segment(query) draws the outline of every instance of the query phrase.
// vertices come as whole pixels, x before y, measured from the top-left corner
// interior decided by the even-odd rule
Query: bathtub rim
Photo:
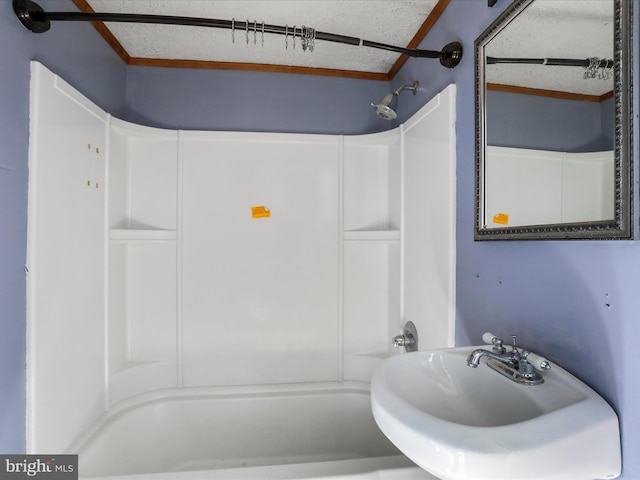
[[[339,460],[324,462],[312,462],[280,465],[252,466],[236,468],[209,470],[197,470],[174,472],[136,474],[80,478],[80,480],[231,480],[328,480],[334,478],[338,480],[396,480],[400,479],[439,480],[418,466],[402,453],[398,455]]]
[[[163,401],[175,401],[189,399],[224,398],[254,398],[284,395],[290,396],[316,394],[329,395],[340,393],[352,393],[370,396],[370,383],[357,381],[329,381],[325,382],[314,382],[275,384],[218,386],[194,387],[176,387],[157,390],[140,394],[119,401],[111,405],[109,409],[104,411],[85,428],[81,431],[62,453],[67,454],[78,454],[79,450],[111,419],[148,404]]]

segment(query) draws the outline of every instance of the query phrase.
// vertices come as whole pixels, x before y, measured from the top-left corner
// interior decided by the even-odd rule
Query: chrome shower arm
[[[393,95],[398,96],[402,91],[407,90],[411,90],[414,95],[416,94],[419,87],[419,83],[420,82],[416,81],[411,85],[404,85],[400,87],[393,92]]]

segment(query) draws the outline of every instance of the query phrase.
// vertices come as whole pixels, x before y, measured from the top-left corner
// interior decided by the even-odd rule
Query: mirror
[[[631,0],[516,0],[475,42],[476,92],[476,240],[561,239],[631,239],[632,98],[631,87]]]

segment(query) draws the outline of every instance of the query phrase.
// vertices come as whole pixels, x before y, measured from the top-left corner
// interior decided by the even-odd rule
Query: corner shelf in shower
[[[400,230],[348,230],[344,232],[344,241],[365,242],[392,242],[400,240]]]
[[[138,229],[116,228],[112,228],[110,231],[110,240],[117,243],[138,242],[152,242],[175,241],[177,237],[176,230],[152,229]]]

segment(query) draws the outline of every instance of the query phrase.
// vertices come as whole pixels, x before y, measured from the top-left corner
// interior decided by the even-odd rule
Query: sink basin
[[[476,349],[490,346],[457,348],[408,353],[390,358],[377,370],[372,380],[371,395],[373,416],[383,433],[408,457],[425,470],[443,480],[524,479],[574,480],[611,479],[620,475],[621,462],[618,416],[604,399],[572,375],[555,364],[543,373],[544,383],[536,386],[521,385],[490,369],[483,358],[477,368],[467,367],[466,357]]]

